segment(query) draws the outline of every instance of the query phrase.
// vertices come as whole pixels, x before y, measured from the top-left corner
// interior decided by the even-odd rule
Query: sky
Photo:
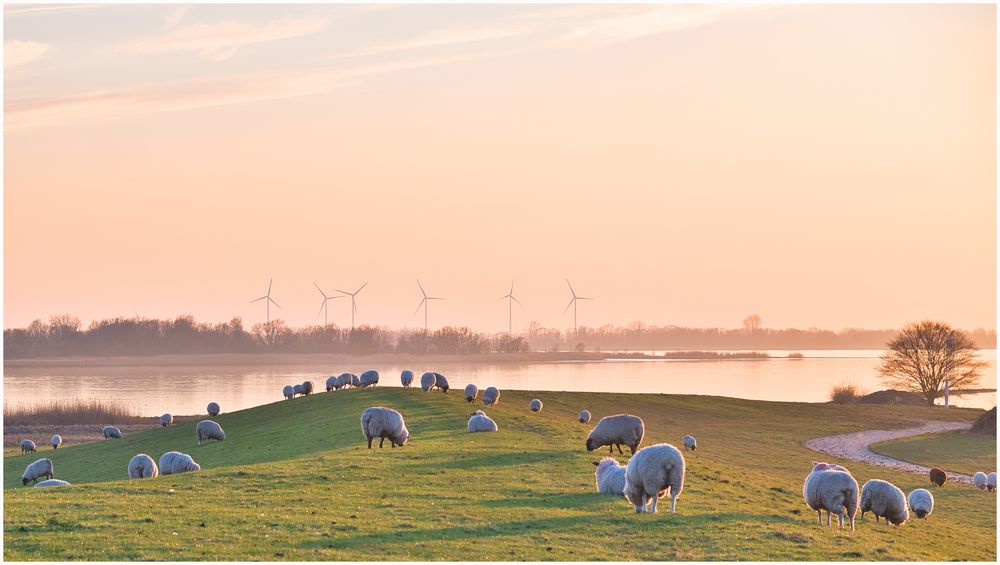
[[[929,317],[967,328],[996,328],[996,14],[991,5],[712,5],[412,6],[378,5],[6,5],[4,18],[4,328],[17,327],[64,312],[88,321],[117,315],[168,318],[187,313],[202,321],[264,320],[262,297],[273,277],[274,315],[294,326],[322,323],[318,285],[329,295],[359,287],[357,323],[421,328],[419,280],[430,295],[429,326],[464,325],[489,332],[507,329],[507,302],[497,300],[514,284],[514,331],[534,320],[547,327],[571,328],[567,277],[580,296],[579,325],[628,324],[737,327],[745,315],[759,313],[765,327],[889,328]],[[329,322],[350,325],[350,299],[330,300]]]

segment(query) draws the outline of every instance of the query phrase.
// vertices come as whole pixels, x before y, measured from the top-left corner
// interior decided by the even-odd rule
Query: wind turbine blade
[[[357,294],[360,293],[363,288],[367,285],[367,280],[366,282],[353,294]]]
[[[352,306],[353,312],[356,314],[358,312],[358,308],[356,306],[356,302],[352,300]]]
[[[575,292],[571,284],[567,278],[566,281],[573,296],[575,298],[576,296]]]
[[[569,303],[566,307],[563,312],[564,314],[568,311],[569,307],[571,307],[576,299],[576,297],[575,297],[571,299]]]
[[[590,297],[576,297],[577,300],[593,300],[596,298]]]
[[[317,314],[317,318],[319,314],[322,313],[323,309],[326,304],[326,300],[324,300],[321,304],[321,305]]]
[[[503,300],[509,297],[509,295],[505,295],[495,300],[498,301]]]
[[[336,296],[324,296],[326,300],[334,299],[345,298],[348,296],[344,295],[338,295]]]
[[[313,281],[314,285],[320,293],[325,299],[326,297],[326,295],[325,294],[315,281]]]
[[[278,303],[269,297],[268,296],[268,300],[272,303],[276,305],[280,310],[281,308],[279,304],[278,306]]]
[[[511,299],[515,302],[524,307],[524,306],[519,300],[512,296],[511,295]]]
[[[427,295],[420,282],[419,279],[416,279],[417,284],[418,282],[418,287],[419,287],[423,295],[426,299]]]
[[[352,293],[338,289],[335,289],[336,292],[339,292],[345,295],[352,295]]]
[[[252,303],[262,300],[269,298],[266,296],[264,296],[257,299],[250,301],[250,303]]]
[[[273,282],[273,278],[272,277],[269,281],[269,285],[267,295],[268,297],[270,294]]]
[[[513,290],[514,286],[514,280],[512,277],[512,281],[509,293],[509,295],[512,295]]]
[[[423,305],[426,301],[426,298],[424,298],[420,302],[412,315],[415,315]]]

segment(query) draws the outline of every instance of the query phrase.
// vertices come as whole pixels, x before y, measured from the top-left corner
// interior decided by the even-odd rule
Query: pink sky
[[[919,318],[939,318],[965,328],[996,328],[995,7],[987,5],[691,6],[161,6],[67,7],[7,6],[5,16],[4,328],[65,312],[90,319],[117,316],[171,317],[184,312],[209,322],[241,316],[248,325],[264,318],[263,304],[250,304],[274,277],[275,314],[294,326],[321,322],[315,281],[328,292],[369,284],[358,298],[358,322],[417,327],[423,323],[415,277],[443,301],[431,304],[430,326],[465,325],[494,332],[507,328],[506,302],[496,302],[516,276],[515,331],[534,319],[547,326],[571,327],[566,276],[581,294],[598,298],[580,306],[580,325],[631,323],[737,327],[746,313],[760,313],[767,327],[894,327]],[[330,322],[349,324],[349,299],[331,302]]]

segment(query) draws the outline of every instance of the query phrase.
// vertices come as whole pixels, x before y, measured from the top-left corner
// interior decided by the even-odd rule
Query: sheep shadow
[[[447,459],[407,465],[407,470],[411,471],[451,469],[473,469],[483,467],[497,467],[530,464],[563,459],[576,452],[568,451],[530,451],[522,453],[512,453],[488,454],[475,457],[465,457],[460,454],[453,455]]]
[[[609,495],[593,492],[591,493],[582,493],[528,496],[524,497],[515,497],[481,501],[482,506],[494,508],[549,508],[580,509],[603,504],[613,500],[624,499],[621,495]]]

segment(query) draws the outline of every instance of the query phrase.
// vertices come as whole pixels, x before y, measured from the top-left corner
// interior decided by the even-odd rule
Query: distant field
[[[956,472],[971,475],[978,471],[989,472],[996,470],[996,437],[987,435],[962,432],[930,434],[875,444],[870,448],[874,451],[901,460],[932,467],[938,467],[950,472]]]
[[[967,487],[935,490],[936,507],[931,519],[893,528],[859,520],[856,532],[819,527],[801,497],[802,480],[816,454],[802,446],[807,438],[870,428],[908,427],[927,419],[974,420],[979,410],[763,402],[703,396],[556,393],[504,391],[501,405],[487,410],[501,428],[496,434],[465,434],[465,423],[472,409],[456,390],[448,395],[389,387],[318,394],[218,416],[228,435],[225,442],[196,446],[193,422],[27,456],[4,452],[4,558],[8,560],[866,560],[996,560],[996,498]],[[643,417],[647,426],[645,445],[665,441],[678,445],[686,432],[697,436],[700,449],[687,455],[688,471],[677,514],[637,515],[622,497],[595,494],[592,462],[608,454],[583,449],[589,426],[575,421],[580,408],[589,408],[596,417],[625,411]],[[392,406],[405,414],[412,436],[404,448],[366,450],[359,428],[360,411],[372,405]],[[155,457],[172,448],[192,454],[205,470],[198,473],[132,482],[125,480],[128,458],[142,451]],[[57,477],[74,482],[73,488],[47,489],[22,488],[19,477],[26,463],[40,456],[52,457]],[[924,477],[839,460],[862,482],[875,477],[891,480],[906,491],[926,485]],[[546,407],[538,414],[526,410],[530,398],[541,397]]]

